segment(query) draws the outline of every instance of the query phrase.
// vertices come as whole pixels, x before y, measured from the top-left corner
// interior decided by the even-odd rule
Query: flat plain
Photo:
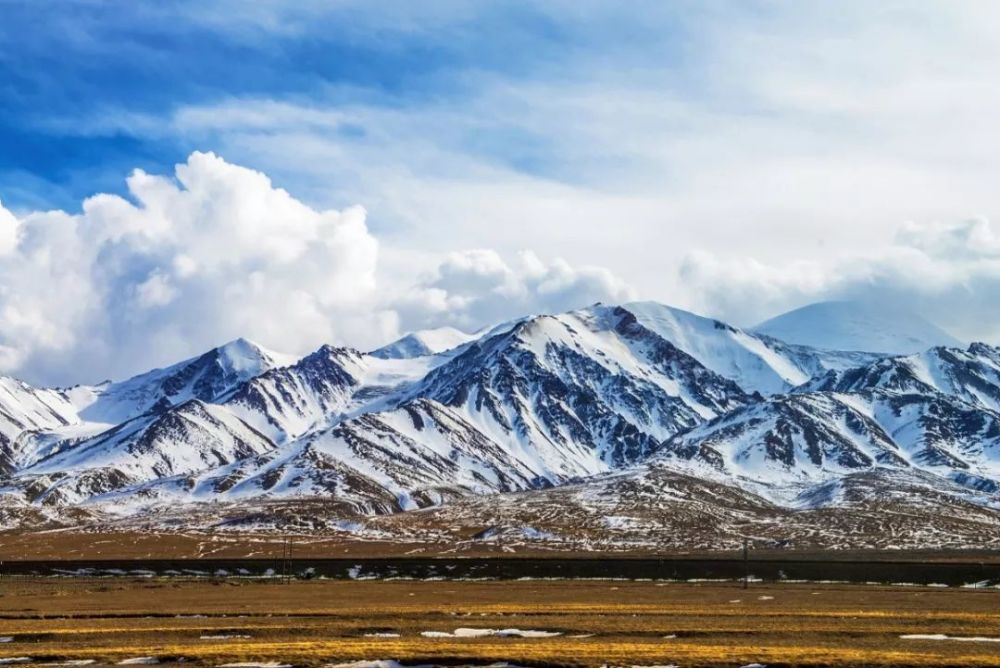
[[[685,583],[618,581],[372,581],[322,580],[282,582],[239,578],[209,579],[106,577],[102,578],[8,578],[0,581],[0,648],[0,663],[17,659],[29,664],[93,661],[102,664],[158,661],[217,666],[234,663],[268,663],[313,666],[391,659],[407,665],[488,665],[501,662],[525,666],[749,666],[1000,666],[1000,591],[993,589],[796,584]]]

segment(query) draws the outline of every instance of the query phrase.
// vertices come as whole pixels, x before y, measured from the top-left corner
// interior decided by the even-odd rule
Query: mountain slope
[[[791,345],[774,338],[739,329],[725,323],[653,302],[633,302],[620,307],[634,315],[640,324],[697,360],[707,368],[737,383],[744,391],[771,394],[786,391],[827,370],[848,368],[871,361],[872,357],[862,354],[832,351],[817,351],[806,347]]]
[[[641,324],[632,313],[619,307],[598,306],[557,316],[538,316],[516,324],[512,329],[476,341],[433,371],[414,389],[413,396],[426,397],[460,410],[495,439],[532,452],[551,481],[598,472],[638,460],[657,448],[662,438],[749,401],[737,384],[713,372]]]
[[[274,443],[223,408],[192,399],[180,405],[161,411],[150,412],[93,437],[52,452],[48,456],[20,471],[15,479],[33,487],[35,499],[39,502],[56,500],[76,502],[138,482],[144,482],[184,473],[190,473],[225,464],[273,449]]]
[[[224,403],[230,410],[277,442],[286,442],[333,425],[351,416],[395,406],[402,400],[400,393],[406,388],[420,381],[430,369],[446,361],[446,357],[425,356],[415,359],[373,357],[349,348],[341,348],[326,345],[290,366],[270,370],[251,379],[236,388]]]
[[[919,470],[882,468],[854,472],[827,483],[806,487],[799,507],[780,507],[750,490],[705,477],[677,471],[659,458],[643,464],[576,483],[516,493],[464,496],[419,512],[355,515],[350,503],[340,503],[353,489],[331,499],[259,499],[162,509],[153,514],[88,525],[114,531],[188,531],[292,531],[324,536],[353,547],[369,541],[373,548],[395,544],[420,555],[479,553],[498,549],[533,552],[655,554],[667,551],[738,550],[747,536],[757,548],[816,550],[871,549],[995,549],[1000,547],[1000,511],[961,487]]]
[[[937,477],[942,484],[951,481],[977,491],[1000,491],[1000,415],[945,395],[899,394],[879,390],[860,393],[812,392],[772,397],[736,410],[676,436],[666,442],[661,457],[675,462],[679,470],[697,471],[714,479],[734,481],[780,504],[793,503],[804,485],[836,480],[852,473],[882,469],[921,470]]]
[[[75,388],[67,394],[77,402],[80,417],[87,421],[111,424],[117,424],[154,409],[161,409],[193,399],[216,403],[242,383],[268,370],[293,362],[294,358],[269,351],[245,339],[238,339],[198,356],[162,369],[157,369],[123,381],[90,388]]]
[[[754,327],[754,332],[779,339],[789,343],[824,349],[858,351],[886,354],[906,354],[918,352],[934,346],[961,346],[960,342],[937,326],[918,315],[900,308],[854,302],[839,301],[811,304],[775,317]]]
[[[831,390],[841,392],[859,392],[875,390],[918,394],[937,393],[949,395],[974,405],[1000,412],[1000,349],[981,343],[974,343],[965,350],[953,348],[936,347],[914,355],[884,358],[864,366],[825,374],[809,383],[808,388],[816,390]]]
[[[878,422],[850,402],[828,392],[776,396],[734,411],[672,438],[665,444],[663,456],[702,462],[732,477],[738,477],[749,482],[778,489],[819,482],[855,471],[884,466],[907,467],[908,463],[900,454],[898,446]]]
[[[19,439],[27,432],[57,428],[77,422],[76,408],[58,391],[46,389],[39,389],[13,378],[0,376],[0,475],[12,472],[22,447]]]
[[[834,392],[867,406],[870,414],[891,433],[915,465],[935,470],[972,486],[988,486],[1000,484],[1000,349],[976,342],[967,349],[935,348],[916,355],[885,358],[862,367],[826,374],[803,386],[800,390]]]
[[[169,501],[275,499],[334,497],[349,504],[356,512],[391,512],[422,507],[469,494],[481,494],[514,489],[529,489],[539,484],[531,458],[520,460],[501,444],[493,441],[453,410],[429,400],[417,400],[397,410],[362,415],[298,440],[285,447],[195,474],[147,483],[108,497],[112,500],[137,496],[151,504]]]

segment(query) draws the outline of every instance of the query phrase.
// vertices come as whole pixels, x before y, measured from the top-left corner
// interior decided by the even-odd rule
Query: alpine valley
[[[878,313],[850,303],[812,305],[748,331],[655,302],[592,306],[558,315],[529,316],[470,335],[450,328],[414,333],[371,353],[327,345],[301,358],[277,354],[242,338],[190,359],[122,381],[68,388],[40,388],[0,376],[0,530],[73,529],[111,531],[294,531],[400,543],[471,544],[496,540],[554,550],[722,549],[738,545],[745,535],[772,545],[808,548],[1000,548],[1000,349],[983,343],[962,344],[916,315]]]

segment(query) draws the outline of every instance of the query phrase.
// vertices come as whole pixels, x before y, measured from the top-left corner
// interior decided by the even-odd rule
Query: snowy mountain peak
[[[919,315],[899,307],[890,307],[850,301],[832,301],[811,304],[783,314],[757,325],[752,331],[790,343],[831,350],[861,351],[885,354],[908,354],[922,351],[935,346],[959,347],[963,344],[936,325]]]
[[[773,338],[742,330],[720,321],[654,302],[632,302],[617,308],[632,314],[641,325],[691,356],[707,368],[737,383],[745,392],[759,392],[766,395],[785,391],[804,382],[827,369],[839,369],[857,365],[869,359],[848,353],[820,352],[799,346],[794,346]]]
[[[79,411],[80,417],[87,421],[111,424],[116,424],[153,410],[178,405],[190,399],[198,399],[209,402],[220,401],[242,383],[271,369],[284,366],[294,361],[293,357],[272,352],[248,340],[240,338],[168,367],[147,372],[123,381],[92,388],[89,393],[82,388],[75,388],[71,396]]]
[[[455,328],[446,326],[434,329],[422,330],[410,333],[395,341],[369,353],[373,357],[384,359],[408,359],[441,353],[455,348],[474,339],[476,335],[471,335]]]
[[[213,349],[221,365],[229,372],[256,375],[270,368],[292,364],[298,359],[293,356],[273,352],[256,343],[245,338],[241,337]]]

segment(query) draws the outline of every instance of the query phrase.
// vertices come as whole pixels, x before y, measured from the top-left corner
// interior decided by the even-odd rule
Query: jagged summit
[[[155,369],[123,381],[93,387],[89,393],[86,388],[76,388],[72,395],[81,418],[86,421],[116,424],[156,408],[169,407],[193,398],[215,403],[235,389],[237,385],[268,370],[291,363],[296,358],[270,351],[244,338],[238,338],[195,357],[161,369]]]

